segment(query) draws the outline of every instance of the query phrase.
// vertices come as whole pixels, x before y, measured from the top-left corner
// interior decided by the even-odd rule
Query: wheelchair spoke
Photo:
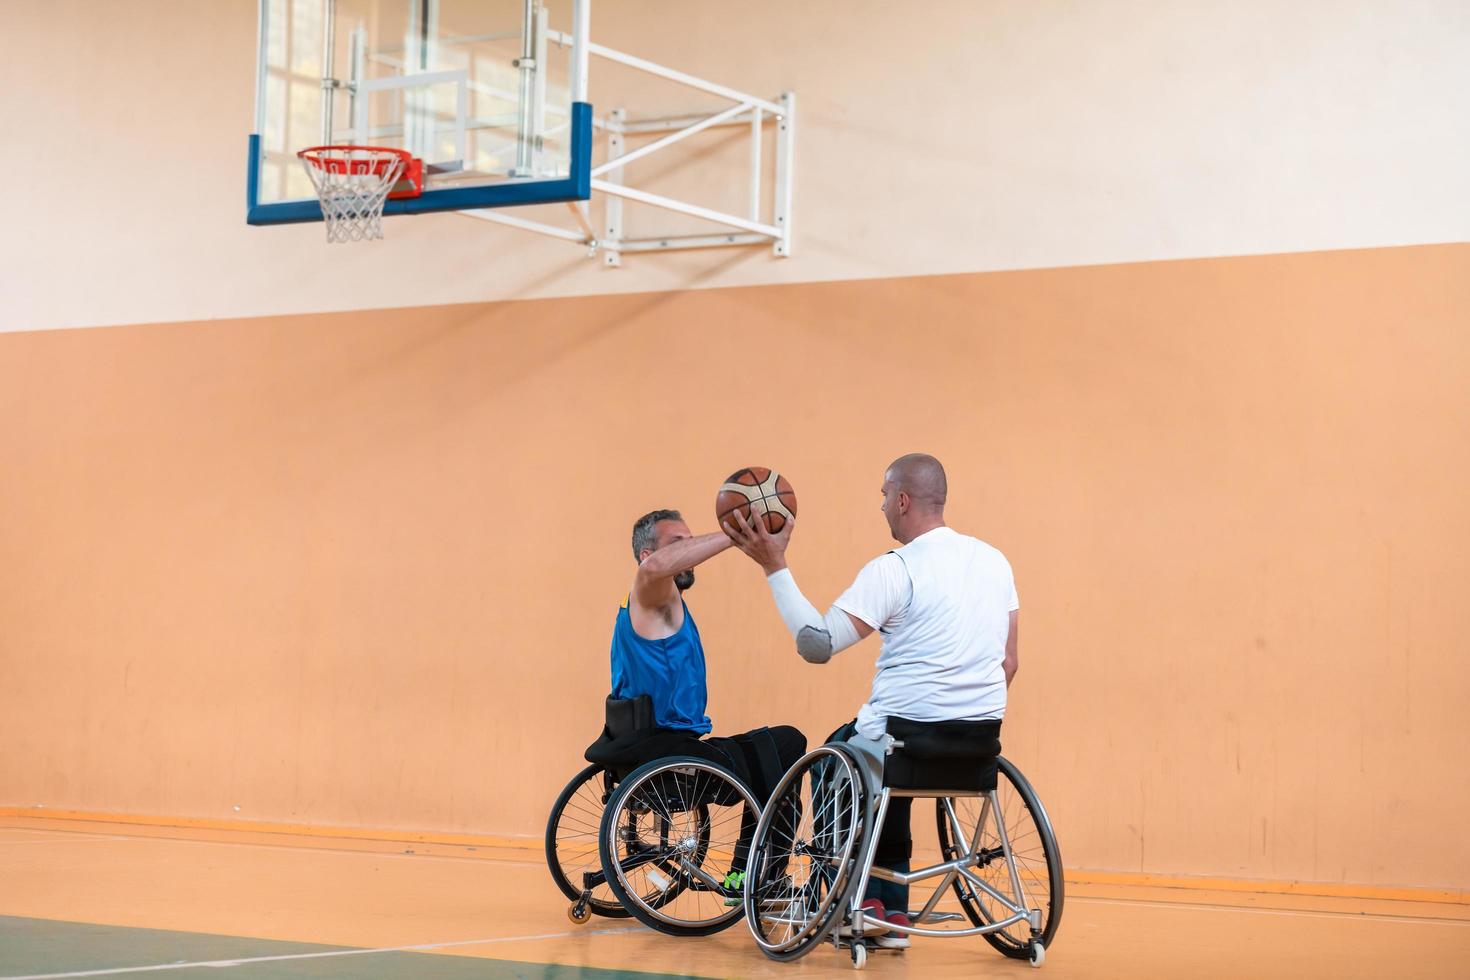
[[[576,899],[586,892],[589,909],[603,915],[619,916],[626,914],[603,876],[599,848],[599,830],[606,799],[603,784],[604,772],[590,766],[571,781],[559,799],[548,822],[546,853],[553,879],[567,897]]]
[[[699,760],[674,759],[664,763],[653,763],[631,776],[615,797],[616,816],[609,810],[606,827],[617,827],[617,884],[628,892],[634,914],[646,923],[667,931],[694,934],[717,930],[737,918],[743,911],[738,903],[730,903],[725,881],[733,871],[743,870],[749,835],[759,816],[750,793],[722,768]],[[636,856],[630,862],[622,857],[630,851]]]
[[[746,895],[746,908],[753,934],[766,954],[782,960],[800,956],[822,938],[836,908],[849,871],[858,823],[856,815],[862,792],[855,767],[842,753],[828,748],[815,750],[787,774],[767,807],[753,847],[752,865],[759,879]]]

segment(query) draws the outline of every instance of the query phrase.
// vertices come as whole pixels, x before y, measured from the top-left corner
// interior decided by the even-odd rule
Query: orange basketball
[[[767,528],[772,534],[781,531],[788,519],[796,517],[797,507],[796,495],[790,483],[776,471],[763,467],[747,467],[731,475],[720,488],[716,500],[717,522],[722,524],[729,519],[733,524],[732,514],[738,511],[748,522],[752,522],[752,512],[763,516]]]

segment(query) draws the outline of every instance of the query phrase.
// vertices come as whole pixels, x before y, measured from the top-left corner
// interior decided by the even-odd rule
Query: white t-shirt
[[[857,728],[862,735],[876,739],[885,734],[887,717],[896,716],[918,721],[1001,719],[1005,713],[1006,689],[1003,664],[1011,611],[1020,608],[1012,571],[1002,552],[979,540],[941,526],[868,563],[834,605],[882,633],[882,646],[870,697],[858,713]]]

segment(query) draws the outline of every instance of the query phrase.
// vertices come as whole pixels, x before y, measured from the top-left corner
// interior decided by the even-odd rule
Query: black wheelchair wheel
[[[856,885],[855,876],[869,800],[859,765],[846,746],[829,744],[810,751],[782,777],[763,812],[751,846],[751,869],[743,899],[748,927],[765,956],[778,961],[792,961],[805,955],[827,938]]]
[[[641,766],[618,785],[602,815],[599,840],[602,868],[612,892],[627,911],[646,926],[673,936],[704,936],[726,929],[743,915],[739,890],[725,885],[731,873],[744,870],[749,843],[760,809],[748,788],[727,768],[695,757],[672,757]]]
[[[584,889],[590,892],[584,912],[610,918],[625,918],[629,916],[603,877],[598,842],[603,811],[612,789],[611,773],[597,765],[589,765],[576,775],[561,792],[551,810],[545,833],[545,856],[552,879],[562,893],[575,904],[581,902]]]
[[[1034,942],[1049,950],[1061,919],[1064,895],[1063,874],[1059,848],[1048,816],[1029,781],[1004,757],[998,759],[997,812],[983,813],[986,797],[969,797],[937,800],[936,815],[939,843],[946,861],[960,857],[978,829],[984,862],[973,871],[1000,894],[1014,896],[1014,890],[995,820],[1002,819],[1015,861],[1024,901],[1018,903],[1029,909],[1040,909],[1042,916],[1041,930],[1033,936],[1030,926],[1025,922],[983,936],[994,948],[1010,958],[1030,959]],[[999,903],[961,877],[952,886],[967,916],[975,926],[988,925],[1010,916]]]

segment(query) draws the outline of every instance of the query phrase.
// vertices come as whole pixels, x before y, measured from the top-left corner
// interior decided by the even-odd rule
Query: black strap
[[[756,786],[752,787],[762,802],[769,798],[784,772],[775,740],[767,726],[734,736],[733,741],[739,746],[747,762],[746,768]]]

